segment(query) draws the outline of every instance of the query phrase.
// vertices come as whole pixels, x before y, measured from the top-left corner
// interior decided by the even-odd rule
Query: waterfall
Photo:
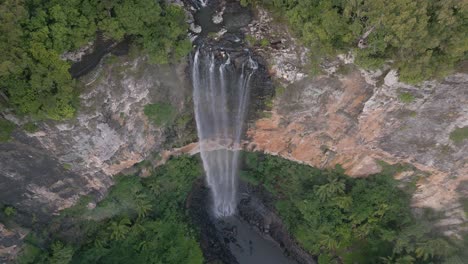
[[[192,4],[196,9],[200,9],[207,6],[208,2],[208,0],[192,0]]]
[[[238,166],[240,143],[242,137],[243,127],[248,105],[250,80],[259,65],[251,58],[244,61],[237,70],[228,53],[224,53],[216,58],[214,52],[197,50],[192,59],[192,68],[193,96],[200,150],[208,185],[211,189],[214,202],[214,212],[217,217],[232,215],[236,209],[237,199],[236,195],[237,187]]]

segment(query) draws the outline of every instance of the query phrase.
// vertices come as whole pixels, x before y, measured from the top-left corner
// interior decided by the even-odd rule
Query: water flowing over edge
[[[237,185],[239,154],[240,141],[242,137],[243,129],[248,106],[250,91],[250,82],[254,73],[258,68],[258,64],[251,58],[244,60],[239,71],[232,62],[229,54],[219,52],[216,58],[214,52],[208,52],[198,49],[195,53],[192,60],[192,68],[193,96],[195,111],[195,115],[201,155],[208,184],[212,192],[214,205],[213,206],[215,217],[230,216],[236,212],[237,196]],[[209,150],[209,144],[213,141],[222,146],[222,149],[214,150]]]

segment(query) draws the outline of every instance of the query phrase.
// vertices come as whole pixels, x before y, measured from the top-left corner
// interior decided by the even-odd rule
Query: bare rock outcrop
[[[417,187],[413,200],[413,207],[429,207],[443,212],[446,218],[439,223],[445,228],[447,234],[455,234],[468,220],[459,201],[459,197],[465,197],[468,189],[464,183],[468,181],[468,139],[457,143],[449,138],[454,129],[468,127],[468,73],[457,73],[438,81],[427,81],[417,87],[398,82],[398,72],[386,68],[373,72],[358,69],[353,63],[353,54],[340,55],[336,60],[322,62],[322,75],[313,78],[306,69],[310,69],[310,62],[306,52],[314,53],[301,46],[284,23],[277,23],[268,11],[258,8],[251,24],[245,29],[246,33],[258,41],[269,40],[262,45],[256,44],[253,48],[262,55],[268,63],[272,78],[283,87],[275,98],[273,109],[263,118],[251,125],[248,132],[247,149],[265,152],[321,168],[333,167],[338,164],[342,165],[352,177],[362,177],[381,172],[384,162],[392,164],[399,163],[408,164],[412,169],[397,175],[400,179],[415,182]]]
[[[340,163],[352,177],[362,177],[380,172],[382,169],[379,161],[390,163],[407,163],[426,173],[419,175],[411,175],[417,177],[417,190],[413,198],[413,206],[418,207],[428,207],[444,211],[459,224],[468,222],[459,203],[460,193],[457,189],[461,182],[468,180],[468,140],[456,143],[449,138],[454,128],[468,126],[468,74],[461,73],[450,76],[439,82],[427,82],[418,87],[397,83],[391,86],[369,84],[359,70],[344,76],[323,76],[312,79],[307,79],[291,84],[282,95],[277,98],[271,117],[258,120],[248,133],[250,140],[248,149],[262,151],[321,168],[332,167]],[[397,98],[401,93],[410,93],[415,99],[411,102],[404,103]]]
[[[170,103],[177,113],[191,110],[191,104],[187,101],[190,97],[191,91],[189,83],[185,77],[186,64],[160,66],[148,64],[145,57],[136,58],[120,57],[117,63],[106,64],[92,74],[84,77],[82,81],[86,83],[80,97],[80,106],[76,118],[61,122],[41,122],[37,132],[29,134],[17,131],[12,142],[0,144],[0,202],[17,208],[19,213],[24,212],[31,216],[34,212],[37,218],[44,221],[53,214],[76,203],[80,196],[91,193],[100,198],[112,183],[112,176],[129,167],[143,160],[151,153],[162,149],[168,137],[177,132],[168,133],[166,128],[156,126],[148,120],[143,111],[145,104],[160,102]]]

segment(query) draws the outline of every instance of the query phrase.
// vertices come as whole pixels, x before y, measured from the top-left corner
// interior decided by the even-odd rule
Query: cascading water
[[[258,64],[250,58],[245,60],[238,70],[227,53],[218,53],[217,57],[214,52],[197,50],[193,57],[192,64],[192,78],[194,90],[193,96],[200,150],[204,168],[207,178],[207,182],[212,191],[214,202],[214,212],[217,217],[228,216],[235,212],[237,201],[236,197],[240,141],[242,136],[244,121],[246,115],[249,96],[249,86],[253,73],[258,69]]]
[[[192,4],[195,8],[199,9],[207,6],[208,2],[208,0],[192,0]]]

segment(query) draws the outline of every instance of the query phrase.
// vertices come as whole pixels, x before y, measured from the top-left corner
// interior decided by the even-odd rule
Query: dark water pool
[[[240,264],[261,264],[265,263],[272,264],[298,264],[295,261],[285,256],[282,249],[274,242],[263,237],[246,222],[234,216],[226,218],[219,222],[219,226],[218,227],[225,237],[225,242],[228,242],[231,252]]]

